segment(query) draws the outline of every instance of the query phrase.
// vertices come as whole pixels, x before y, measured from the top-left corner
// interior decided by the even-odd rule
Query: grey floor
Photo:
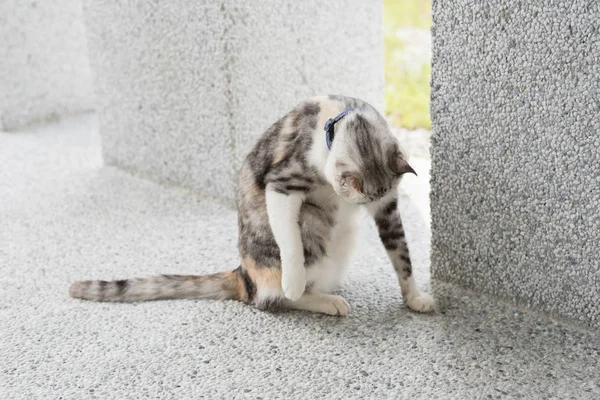
[[[102,165],[95,116],[88,115],[20,133],[0,133],[0,398],[18,399],[239,398],[296,398],[300,399],[401,398],[600,398],[600,339],[597,331],[584,330],[508,304],[436,282],[432,286],[440,308],[433,316],[411,313],[402,302],[395,278],[370,221],[364,217],[361,241],[341,292],[353,307],[350,317],[343,319],[299,312],[265,313],[233,301],[168,301],[138,304],[97,304],[70,299],[66,291],[71,280],[89,278],[119,278],[160,273],[204,273],[236,267],[236,212],[181,189],[166,187]],[[420,178],[406,178],[401,205],[421,287],[429,288],[428,161],[414,159]]]

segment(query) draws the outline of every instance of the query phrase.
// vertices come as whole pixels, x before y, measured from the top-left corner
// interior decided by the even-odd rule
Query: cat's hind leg
[[[280,266],[259,266],[251,257],[246,257],[242,262],[242,267],[244,271],[246,291],[248,295],[244,300],[262,310],[275,310],[283,308],[309,311],[338,316],[347,316],[350,310],[350,306],[342,296],[326,294],[317,292],[304,292],[299,299],[293,301],[286,298],[281,285],[281,270]]]
[[[298,310],[303,310],[337,316],[347,316],[350,311],[350,307],[347,301],[342,296],[319,293],[315,293],[305,292],[298,300],[292,301],[288,299],[284,300],[283,304],[286,308]]]

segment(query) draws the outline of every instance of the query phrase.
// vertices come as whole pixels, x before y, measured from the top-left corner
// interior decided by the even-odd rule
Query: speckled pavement
[[[438,278],[502,297],[600,329],[600,57],[600,2],[591,0],[551,1],[492,0],[488,1],[434,0],[432,4],[434,29],[431,91],[432,143],[432,272]]]
[[[167,301],[138,304],[101,304],[72,300],[66,293],[71,280],[86,278],[115,278],[162,273],[204,273],[236,267],[236,212],[182,189],[166,187],[102,165],[95,116],[87,115],[25,132],[0,135],[0,374],[0,399],[131,399],[136,398],[169,399],[293,399],[424,398],[435,399],[524,398],[591,399],[600,397],[600,341],[597,331],[585,330],[497,300],[440,283],[432,284],[439,310],[430,316],[410,312],[402,301],[394,274],[370,221],[365,218],[357,253],[341,292],[352,305],[351,315],[344,319],[293,311],[270,315],[233,301]],[[420,287],[429,288],[428,161],[412,159],[420,178],[406,177],[401,205]]]

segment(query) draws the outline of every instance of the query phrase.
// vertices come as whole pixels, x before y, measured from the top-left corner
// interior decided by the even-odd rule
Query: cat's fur
[[[246,158],[239,175],[238,193],[240,266],[232,271],[200,276],[170,275],[114,281],[86,281],[73,283],[70,289],[71,297],[99,301],[137,301],[184,298],[236,299],[263,309],[282,307],[346,316],[351,308],[342,297],[330,293],[337,288],[352,250],[356,216],[360,207],[365,207],[374,218],[383,244],[395,269],[405,301],[411,309],[424,312],[432,310],[434,301],[431,296],[418,290],[412,272],[411,262],[397,203],[397,186],[402,174],[413,171],[406,161],[384,118],[370,105],[360,100],[341,96],[324,96],[310,99],[300,104],[266,131]],[[324,126],[327,120],[348,109],[353,110],[335,124],[331,151],[326,144]]]

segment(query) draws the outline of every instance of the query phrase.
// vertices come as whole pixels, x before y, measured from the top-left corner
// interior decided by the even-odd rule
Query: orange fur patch
[[[267,288],[276,289],[281,288],[281,268],[267,267],[258,267],[254,259],[248,256],[242,260],[242,267],[248,274],[257,287],[257,291]]]

